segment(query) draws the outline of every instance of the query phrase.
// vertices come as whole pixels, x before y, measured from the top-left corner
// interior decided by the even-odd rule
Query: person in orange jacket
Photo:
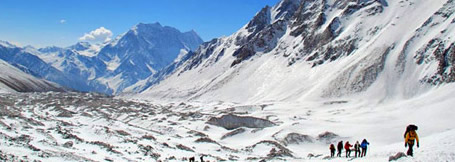
[[[405,147],[409,146],[409,148],[407,152],[408,157],[409,156],[413,156],[413,147],[415,143],[416,140],[417,144],[417,147],[419,147],[419,140],[418,136],[416,132],[416,129],[410,129],[405,135]]]
[[[331,157],[333,158],[335,155],[336,149],[334,145],[335,144],[331,144],[329,148],[331,152]]]
[[[345,144],[344,150],[345,148],[346,152],[346,158],[350,157],[351,149],[350,149],[353,145],[350,144],[348,140]]]

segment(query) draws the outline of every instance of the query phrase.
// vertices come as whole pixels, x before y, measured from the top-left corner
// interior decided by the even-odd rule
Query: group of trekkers
[[[335,157],[335,153],[338,149],[337,157],[341,157],[343,149],[346,150],[346,158],[352,157],[350,156],[351,152],[354,151],[355,153],[355,157],[362,157],[366,156],[367,148],[369,144],[369,142],[365,139],[364,138],[360,144],[358,140],[354,145],[351,145],[348,140],[343,146],[343,141],[340,141],[335,149],[335,145],[333,144],[330,145],[331,156],[332,158]],[[351,148],[352,147],[354,148]]]
[[[336,148],[334,144],[331,144],[329,148],[331,153],[331,158],[335,157],[335,152],[338,151],[337,156],[337,157],[341,157],[343,149],[346,150],[346,158],[350,158],[351,156],[351,151],[355,151],[355,158],[360,157],[365,157],[369,143],[366,139],[363,139],[361,143],[360,144],[358,140],[354,145],[351,145],[348,140],[343,146],[343,141],[340,141],[337,146]],[[404,135],[405,141],[405,147],[409,147],[407,153],[408,156],[413,156],[413,147],[416,141],[416,146],[419,147],[419,139],[416,130],[419,128],[415,125],[411,124],[406,127],[406,130]]]

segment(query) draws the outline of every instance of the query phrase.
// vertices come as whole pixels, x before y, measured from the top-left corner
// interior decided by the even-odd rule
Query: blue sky
[[[163,25],[175,27],[183,32],[193,29],[206,41],[218,37],[225,35],[229,35],[236,31],[244,25],[262,8],[266,5],[272,6],[278,2],[278,0],[1,0],[0,5],[0,40],[4,40],[23,45],[32,45],[37,47],[41,47],[53,45],[64,47],[76,43],[84,34],[99,28],[104,27],[112,32],[114,37],[128,30],[137,23],[150,23],[159,22]]]

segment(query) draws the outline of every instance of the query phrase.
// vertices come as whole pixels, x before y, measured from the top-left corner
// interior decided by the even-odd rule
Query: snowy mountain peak
[[[0,40],[0,46],[2,46],[6,48],[16,48],[17,46],[10,43],[9,42]]]
[[[82,55],[90,57],[96,56],[101,49],[104,45],[102,44],[92,44],[88,42],[78,42],[78,43],[67,48],[73,50],[79,54]]]
[[[254,33],[261,30],[271,23],[270,7],[269,6],[265,6],[262,10],[258,12],[252,20],[247,24],[246,28],[250,33]]]
[[[146,24],[144,23],[139,23],[130,30],[120,37],[114,42],[102,48],[98,54],[99,58],[107,64],[108,68],[111,72],[105,78],[101,79],[112,88],[121,91],[122,89],[150,76],[173,62],[181,52],[182,50],[189,51],[196,50],[203,41],[194,31],[191,31],[183,33],[173,27],[163,26],[159,23]],[[116,81],[112,81],[112,78],[116,78]]]
[[[80,42],[76,43],[76,44],[69,47],[67,48],[73,49],[79,51],[81,51],[89,49],[91,46],[92,45],[88,42]]]
[[[271,9],[271,13],[272,23],[278,20],[286,20],[290,18],[295,12],[299,7],[301,0],[284,0],[282,1],[281,1]]]

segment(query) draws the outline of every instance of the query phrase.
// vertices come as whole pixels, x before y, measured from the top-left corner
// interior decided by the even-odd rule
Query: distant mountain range
[[[80,42],[67,48],[55,47],[49,47],[37,49],[30,46],[21,48],[6,42],[0,43],[0,58],[14,66],[36,77],[48,80],[77,91],[92,92],[97,92],[109,94],[113,94],[121,92],[125,88],[132,85],[141,80],[147,78],[171,63],[179,56],[197,48],[204,41],[193,31],[182,33],[174,28],[162,25],[158,23],[150,24],[144,24],[142,23],[135,26],[130,30],[113,41],[100,45],[94,45],[87,42]]]

